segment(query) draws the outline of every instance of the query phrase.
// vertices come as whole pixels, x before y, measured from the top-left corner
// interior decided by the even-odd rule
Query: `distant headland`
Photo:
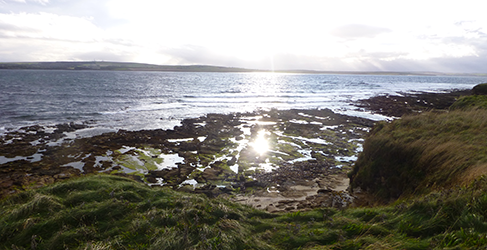
[[[422,72],[383,71],[327,71],[305,70],[265,70],[218,66],[204,65],[160,65],[140,63],[122,62],[90,61],[59,61],[55,62],[0,62],[0,69],[17,69],[56,70],[88,70],[123,71],[149,71],[172,72],[264,72],[287,73],[323,74],[344,74],[389,75],[429,75],[433,76],[438,75],[487,75],[487,74],[453,74],[438,72],[430,72],[426,71]]]

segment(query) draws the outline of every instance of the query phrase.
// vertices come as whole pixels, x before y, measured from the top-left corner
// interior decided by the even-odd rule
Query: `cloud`
[[[392,30],[388,28],[378,27],[360,24],[349,24],[338,27],[331,31],[331,34],[337,37],[344,38],[372,38],[377,36],[381,34],[392,32]]]
[[[111,48],[106,48],[103,50],[97,50],[85,52],[74,53],[71,58],[71,60],[82,61],[113,61],[117,62],[131,61],[134,55],[133,54],[123,53],[118,52],[110,49]]]
[[[168,1],[144,0],[139,1],[119,0],[50,1],[45,0],[0,0],[0,61],[55,60],[118,60],[162,64],[205,64],[262,69],[364,70],[404,70],[459,71],[454,68],[472,71],[487,71],[483,65],[487,54],[487,18],[481,8],[471,8],[480,2],[469,0],[459,3],[432,0],[426,1],[413,0],[406,2],[396,2],[376,0],[366,1],[337,1],[333,2],[312,0],[302,2],[288,1],[260,1],[252,0],[240,3],[218,0],[201,1],[197,0]]]
[[[68,16],[62,16],[54,14],[41,12],[36,14],[28,13],[6,14],[0,14],[0,23],[3,23],[0,27],[0,35],[9,37],[20,38],[48,39],[74,41],[79,42],[94,41],[102,38],[103,31],[91,23],[90,19]]]
[[[8,3],[8,1],[22,3],[32,2],[37,3],[44,5],[48,4],[49,2],[49,0],[6,0]]]
[[[236,67],[244,67],[250,65],[246,61],[238,58],[231,55],[227,55],[219,53],[213,50],[203,46],[197,45],[186,44],[178,47],[162,48],[159,52],[169,57],[168,62],[172,64],[201,64],[220,65],[224,65]]]

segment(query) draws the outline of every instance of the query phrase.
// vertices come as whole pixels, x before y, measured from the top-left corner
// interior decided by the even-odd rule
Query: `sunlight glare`
[[[266,130],[260,130],[257,135],[257,136],[252,144],[252,146],[256,152],[260,154],[261,155],[265,153],[269,150],[269,145],[267,140],[266,135],[269,134]]]

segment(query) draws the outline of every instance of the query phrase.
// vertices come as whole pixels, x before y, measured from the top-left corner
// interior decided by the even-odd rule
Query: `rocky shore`
[[[434,110],[446,110],[461,96],[471,95],[473,90],[453,90],[445,93],[431,93],[427,92],[409,93],[402,93],[399,95],[382,95],[373,97],[368,99],[360,100],[356,103],[357,106],[376,113],[391,117],[400,117],[407,114],[411,114]]]
[[[63,124],[52,127],[31,126],[7,133],[0,138],[0,198],[22,190],[34,188],[65,179],[84,175],[103,173],[127,176],[154,186],[162,185],[185,191],[205,194],[210,197],[224,196],[229,199],[273,212],[303,210],[325,206],[344,207],[352,203],[355,197],[347,192],[348,182],[347,173],[362,148],[363,139],[374,123],[370,120],[337,114],[328,109],[318,110],[280,110],[258,111],[252,113],[212,114],[193,119],[182,120],[181,125],[169,130],[116,131],[85,138],[79,136],[83,131],[91,129],[89,124]],[[418,112],[431,108],[442,107],[464,93],[458,92],[436,94],[424,93],[396,96],[382,96],[360,101],[357,107],[389,116],[398,117],[405,113]]]

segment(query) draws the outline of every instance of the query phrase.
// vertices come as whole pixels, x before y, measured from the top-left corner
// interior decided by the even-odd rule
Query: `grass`
[[[176,192],[169,189],[152,188],[125,178],[113,176],[98,175],[76,179],[35,190],[24,192],[1,202],[0,227],[0,249],[21,248],[29,248],[35,245],[37,249],[88,249],[89,245],[112,249],[242,249],[246,248],[259,249],[273,249],[251,234],[251,223],[271,215],[219,199],[210,199],[200,196]]]
[[[458,99],[450,108],[453,109],[457,109],[466,110],[474,108],[479,109],[487,109],[487,95],[473,95],[471,96],[464,96]]]
[[[468,184],[480,176],[487,173],[487,109],[470,109],[468,110],[454,110],[447,113],[440,113],[430,112],[414,116],[407,116],[389,123],[383,122],[376,125],[369,135],[364,144],[364,151],[360,154],[353,170],[350,174],[353,188],[360,187],[368,191],[384,201],[393,200],[405,195],[430,193],[430,191]]]
[[[479,178],[466,188],[437,191],[424,196],[400,200],[385,206],[339,210],[331,208],[280,214],[271,214],[221,199],[209,199],[203,196],[174,191],[167,188],[152,188],[132,180],[114,176],[98,175],[74,179],[14,195],[0,202],[0,249],[193,249],[442,249],[446,248],[465,249],[474,249],[487,246],[487,178]]]

